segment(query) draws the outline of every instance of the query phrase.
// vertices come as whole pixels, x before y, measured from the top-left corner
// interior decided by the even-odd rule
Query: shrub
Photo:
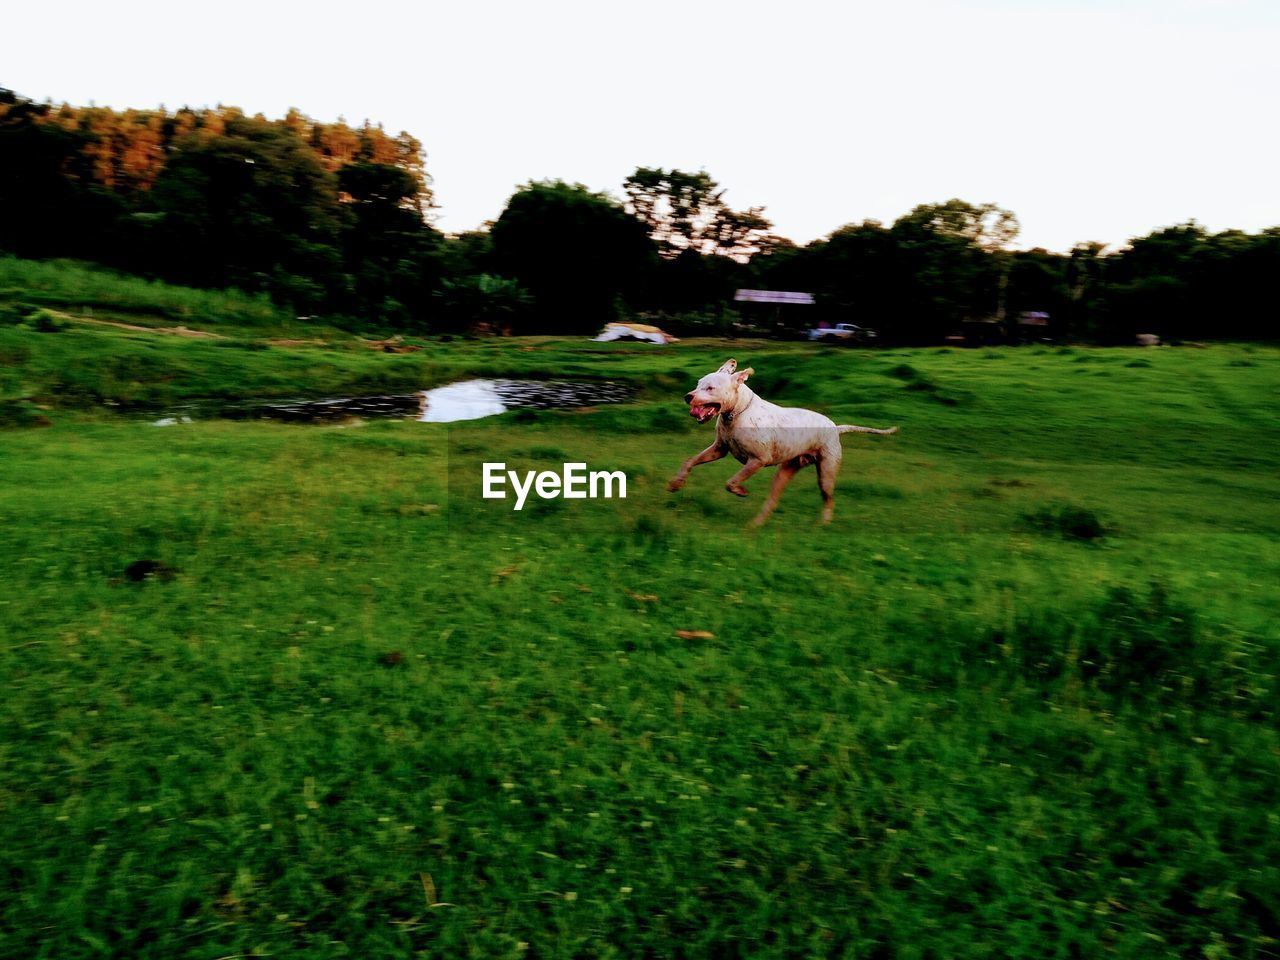
[[[1085,508],[1071,505],[1044,506],[1033,513],[1024,515],[1024,519],[1031,528],[1048,535],[1057,535],[1067,539],[1090,541],[1105,537],[1108,531],[1094,512]]]
[[[40,308],[29,314],[26,318],[26,322],[37,332],[48,333],[62,332],[66,327],[66,323],[50,311]]]
[[[49,426],[49,421],[33,405],[21,400],[0,400],[0,428],[43,426]]]

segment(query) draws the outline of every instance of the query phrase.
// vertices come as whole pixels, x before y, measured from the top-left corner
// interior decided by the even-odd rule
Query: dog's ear
[[[736,382],[740,384],[745,382],[754,372],[753,368],[748,367],[737,373],[734,378]]]
[[[731,374],[736,370],[737,364],[736,359],[730,358],[721,366],[717,372],[721,372]]]

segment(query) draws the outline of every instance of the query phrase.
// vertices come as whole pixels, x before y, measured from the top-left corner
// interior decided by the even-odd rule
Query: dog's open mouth
[[[698,404],[691,405],[690,409],[690,413],[699,423],[703,423],[717,415],[720,410],[720,404],[716,403],[702,405]]]

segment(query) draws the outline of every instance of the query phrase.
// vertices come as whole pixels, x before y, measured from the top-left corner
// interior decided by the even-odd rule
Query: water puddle
[[[419,412],[422,394],[384,395],[343,398],[262,402],[225,408],[219,413],[222,417],[232,419],[268,419],[298,423],[329,422],[357,418],[411,418]]]
[[[174,426],[200,419],[268,419],[298,423],[329,423],[352,419],[388,418],[413,419],[422,422],[452,422],[483,418],[522,408],[542,409],[579,407],[598,404],[623,402],[631,396],[631,388],[614,382],[546,381],[495,379],[476,379],[409,394],[320,399],[250,401],[228,404],[191,404],[151,422],[156,426]]]
[[[630,398],[631,390],[622,384],[610,382],[539,381],[526,380],[469,380],[422,392],[422,408],[417,419],[424,422],[449,422],[481,418],[520,408],[544,409],[580,407],[589,405],[622,402]]]

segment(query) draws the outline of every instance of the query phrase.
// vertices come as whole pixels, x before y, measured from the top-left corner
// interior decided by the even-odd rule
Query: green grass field
[[[1239,345],[1151,350],[1064,348],[863,351],[748,341],[690,341],[666,348],[557,339],[432,342],[411,356],[383,355],[333,331],[293,330],[320,343],[286,347],[193,306],[187,327],[225,331],[234,344],[101,326],[53,276],[44,304],[10,288],[10,319],[0,331],[0,629],[0,957],[1204,957],[1280,957],[1280,349]],[[701,466],[678,495],[664,481],[710,437],[683,412],[680,394],[729,355],[754,368],[760,395],[857,423],[901,426],[895,438],[847,437],[834,524],[823,529],[812,470],[799,476],[764,530],[746,530],[770,479],[758,475],[745,502],[722,490],[734,463]],[[454,425],[391,421],[315,426],[212,420],[164,427],[112,410],[193,400],[419,388],[477,374],[616,379],[636,386],[636,402],[581,411],[520,412]],[[629,474],[627,500],[533,501],[522,511],[479,498],[480,462],[529,470],[576,460]],[[56,297],[56,322],[23,319]],[[1105,536],[1080,536],[1079,516],[1102,526]],[[120,293],[113,316],[142,317]]]

